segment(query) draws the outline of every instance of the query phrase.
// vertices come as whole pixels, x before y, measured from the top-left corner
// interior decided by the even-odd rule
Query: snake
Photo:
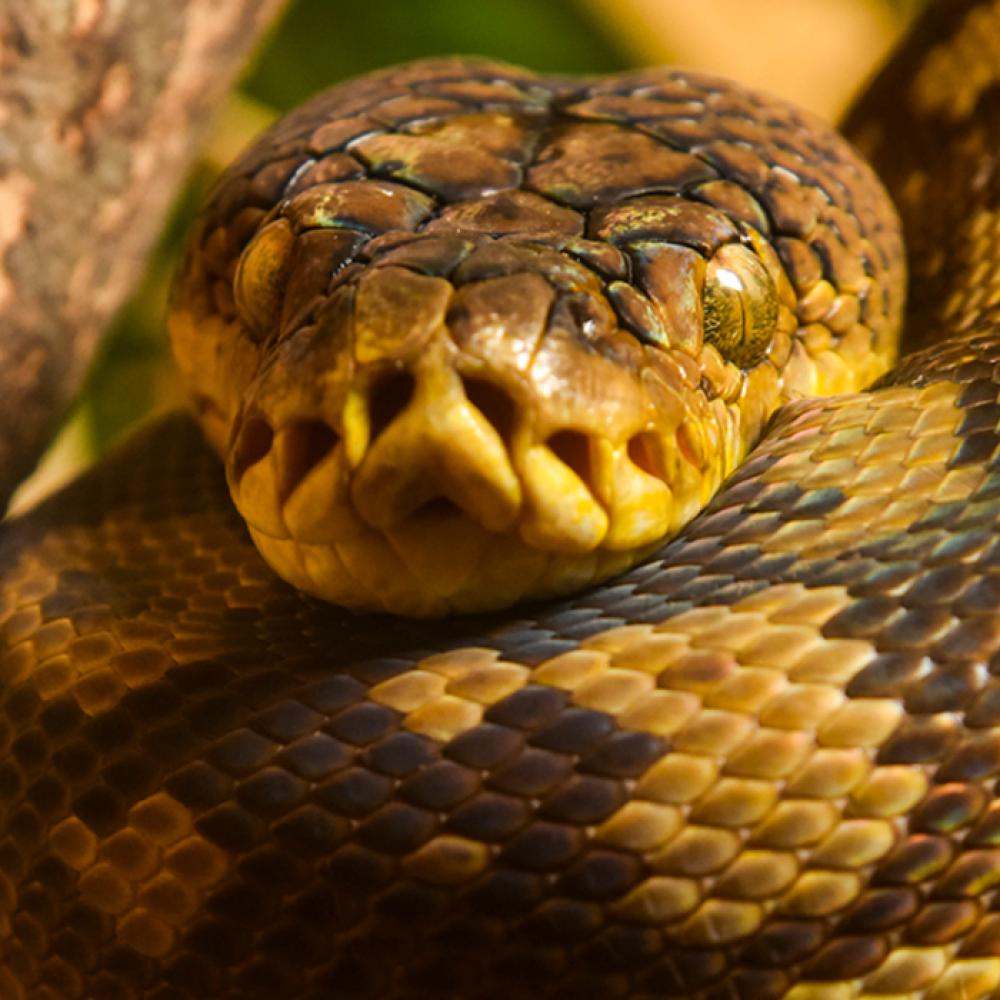
[[[1000,2],[934,1],[844,123],[893,196],[906,239],[909,295],[897,215],[869,166],[827,126],[777,100],[693,71],[656,69],[600,78],[545,77],[482,59],[429,59],[343,83],[277,123],[224,174],[192,234],[170,308],[174,352],[192,387],[193,410],[151,422],[71,484],[0,529],[0,997],[22,1000],[573,998],[962,999],[1000,997],[1000,684],[1000,336]]]

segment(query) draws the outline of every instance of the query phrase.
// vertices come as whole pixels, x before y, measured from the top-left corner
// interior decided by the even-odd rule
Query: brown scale
[[[994,800],[1000,768],[1000,541],[1000,344],[987,328],[910,358],[871,392],[789,405],[729,485],[683,535],[621,579],[571,599],[495,616],[431,624],[350,616],[296,593],[267,570],[230,505],[219,465],[186,417],[160,422],[0,536],[0,818],[0,996],[29,1000],[250,998],[661,998],[993,997],[1000,991],[1000,811]],[[1000,39],[997,3],[954,3],[931,9],[937,47],[971,30]],[[512,72],[496,81],[434,84],[435,99],[542,102],[529,77]],[[460,268],[467,249],[424,240],[388,247],[417,272]],[[268,163],[299,157],[305,111],[272,133]],[[386,74],[355,86],[338,113],[361,118],[382,95]],[[826,264],[820,251],[795,258],[804,281]],[[592,98],[601,117],[617,113],[617,95]],[[404,68],[419,83],[452,71]],[[662,96],[683,107],[682,85]]]
[[[959,0],[951,4],[936,4],[911,35],[896,61],[858,103],[846,124],[846,131],[865,152],[894,193],[895,199],[907,222],[908,261],[912,276],[906,326],[908,342],[918,347],[941,339],[941,331],[965,331],[1000,318],[1000,296],[994,262],[1000,242],[1000,177],[995,154],[996,136],[1000,127],[1000,48],[994,26],[1000,14],[996,3]],[[934,200],[944,191],[953,202],[946,213],[933,210]],[[895,114],[883,114],[890,101],[898,106]],[[893,95],[906,92],[906,100],[895,101]]]

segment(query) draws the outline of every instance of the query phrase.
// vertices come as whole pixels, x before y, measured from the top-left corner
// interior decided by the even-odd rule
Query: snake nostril
[[[338,434],[327,424],[320,420],[301,420],[293,423],[284,430],[278,452],[280,463],[279,495],[282,503],[288,498],[314,467],[320,463],[337,445],[340,439]]]
[[[654,432],[644,431],[634,435],[629,439],[627,447],[628,455],[633,464],[647,474],[665,483],[668,481],[665,469],[660,439]]]
[[[560,430],[547,439],[546,444],[559,460],[569,467],[591,491],[596,493],[593,475],[594,471],[591,454],[590,442],[586,434],[573,430]]]
[[[413,376],[408,371],[392,371],[374,383],[370,391],[368,400],[370,435],[369,441],[373,443],[386,428],[406,407],[413,396],[415,385]]]
[[[262,460],[270,450],[275,436],[269,423],[260,416],[247,418],[243,423],[232,451],[231,464],[231,477],[233,482],[238,482],[250,467]]]
[[[516,423],[517,409],[514,401],[505,390],[488,380],[466,376],[462,376],[464,391],[470,403],[477,408],[494,429],[505,444],[509,444]]]

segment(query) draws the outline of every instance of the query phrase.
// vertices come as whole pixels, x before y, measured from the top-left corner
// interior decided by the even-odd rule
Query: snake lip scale
[[[897,217],[871,172],[842,138],[793,109],[719,80],[667,69],[573,82],[476,59],[428,60],[349,81],[280,121],[230,168],[203,211],[172,299],[170,330],[197,409],[149,425],[70,486],[0,529],[0,999],[21,1000],[232,1000],[297,995],[309,1000],[580,999],[988,1000],[1000,995],[1000,686],[1000,224],[999,4],[994,0],[934,1],[844,125],[893,194],[906,237],[911,278],[901,363],[891,360],[905,301]]]

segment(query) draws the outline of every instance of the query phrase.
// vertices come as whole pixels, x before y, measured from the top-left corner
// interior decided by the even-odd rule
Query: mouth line
[[[289,505],[297,500],[308,505],[311,498],[300,495],[315,475],[335,477],[343,475],[346,441],[324,421],[299,418],[284,425],[272,437],[285,445],[248,466],[265,465],[274,506],[271,516],[262,515],[248,499],[241,496],[242,477],[234,483],[233,494],[241,513],[255,532],[277,541],[302,542],[309,545],[340,544],[371,531],[388,538],[400,531],[465,522],[493,536],[518,538],[551,553],[582,553],[608,547],[616,549],[629,547],[628,525],[622,526],[623,518],[643,525],[634,545],[648,545],[653,534],[662,539],[674,529],[675,512],[681,507],[675,492],[675,477],[670,476],[666,467],[680,461],[692,471],[702,472],[690,444],[684,448],[680,430],[668,436],[647,429],[616,445],[575,432],[578,437],[553,441],[555,434],[531,447],[545,450],[547,463],[564,477],[553,481],[552,490],[532,492],[522,464],[516,462],[510,446],[504,441],[504,453],[511,473],[516,479],[523,496],[502,528],[488,527],[479,504],[458,501],[446,490],[432,491],[399,511],[398,516],[374,520],[367,516],[365,496],[359,498],[353,487],[366,458],[334,491],[315,486],[314,518],[320,519],[339,508],[337,515],[347,525],[342,536],[326,531],[323,538],[309,541],[309,534],[290,524]],[[592,515],[605,520],[598,534],[585,544],[579,537],[554,535],[532,542],[531,522],[567,516],[567,491],[560,483],[571,482]],[[615,492],[615,469],[627,468],[631,481],[660,493],[659,513],[646,511],[641,502]],[[666,437],[673,437],[673,462],[666,454]],[[603,449],[608,453],[598,460],[590,452]],[[327,510],[320,509],[319,494],[326,499]]]

